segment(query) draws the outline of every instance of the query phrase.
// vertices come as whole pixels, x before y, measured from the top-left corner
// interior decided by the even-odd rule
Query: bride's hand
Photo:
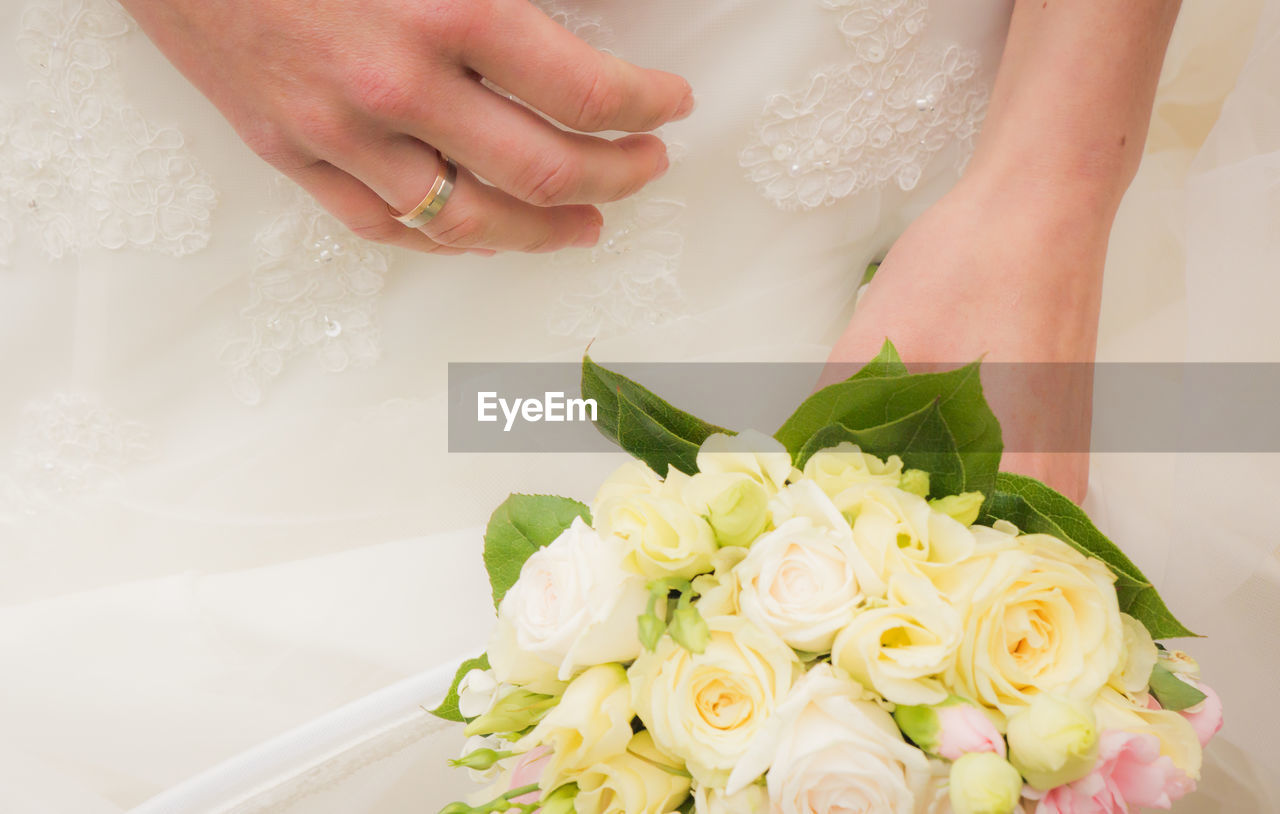
[[[646,131],[688,114],[693,102],[688,83],[673,74],[638,68],[590,47],[522,0],[122,0],[141,26],[183,73],[214,102],[255,152],[301,185],[359,236],[438,254],[494,250],[544,251],[595,244],[603,221],[594,205],[628,196],[666,170],[666,146],[653,135],[630,135],[614,141],[565,131],[480,83],[481,76],[562,124],[579,131]],[[387,210],[410,211],[424,199],[441,168],[434,147],[460,164],[456,186],[445,207],[420,232],[401,225]]]
[[[986,183],[983,176],[974,173],[916,221],[894,244],[856,309],[852,323],[832,351],[832,362],[864,362],[873,357],[888,336],[908,363],[956,365],[984,356],[983,388],[1002,424],[1006,453],[1001,467],[1039,478],[1079,502],[1087,487],[1092,371],[1108,221],[1051,190],[1019,189],[1013,184]]]

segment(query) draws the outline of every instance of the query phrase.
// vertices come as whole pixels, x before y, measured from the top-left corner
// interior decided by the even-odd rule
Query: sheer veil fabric
[[[626,3],[618,0],[540,3],[551,16],[600,48],[687,76],[698,92],[698,115],[665,129],[674,169],[634,199],[608,207],[601,246],[548,257],[425,258],[361,243],[248,154],[213,109],[172,70],[111,0],[22,0],[1,9],[0,128],[0,558],[0,809],[24,812],[393,812],[428,809],[462,793],[467,777],[444,769],[462,739],[421,712],[442,693],[456,661],[481,649],[492,615],[479,555],[480,524],[508,491],[543,491],[588,498],[618,456],[448,455],[444,429],[448,361],[575,360],[590,339],[599,359],[820,360],[852,314],[859,271],[958,176],[980,124],[1010,8],[1006,0],[837,0]],[[1270,321],[1280,206],[1280,113],[1269,85],[1280,68],[1280,2],[1188,0],[1164,74],[1147,159],[1116,226],[1103,315],[1104,360],[1280,360],[1280,340]],[[1280,618],[1280,567],[1263,513],[1278,479],[1265,456],[1145,456],[1096,455],[1089,504],[1103,528],[1128,547],[1205,640],[1194,648],[1228,704],[1228,726],[1188,812],[1271,811],[1276,804],[1264,677],[1278,670],[1276,631],[1246,621]]]

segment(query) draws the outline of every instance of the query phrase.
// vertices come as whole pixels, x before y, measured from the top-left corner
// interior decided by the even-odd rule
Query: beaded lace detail
[[[564,284],[572,292],[560,297],[549,325],[552,334],[590,339],[612,332],[668,322],[681,312],[681,291],[677,276],[684,245],[683,235],[675,228],[685,208],[681,201],[653,197],[641,194],[604,208],[605,224],[599,244],[589,249],[568,249],[558,253],[557,262],[572,267],[573,278]]]
[[[105,405],[98,396],[82,393],[60,393],[31,403],[23,411],[18,438],[10,458],[8,471],[0,480],[0,495],[14,512],[33,513],[48,504],[83,493],[115,480],[126,467],[150,456],[151,436],[142,424],[125,419]]]
[[[375,364],[382,354],[376,319],[377,302],[391,261],[391,252],[380,245],[359,239],[299,188],[282,180],[279,184],[284,210],[255,236],[256,265],[249,277],[249,303],[242,310],[238,335],[223,348],[220,360],[230,368],[234,392],[241,401],[255,405],[262,400],[266,386],[281,374],[287,362],[309,350],[324,371],[333,372]]]
[[[770,97],[746,147],[740,152],[740,163],[765,197],[784,210],[809,209],[835,202],[863,190],[894,184],[908,192],[918,184],[928,163],[949,144],[959,144],[961,157],[955,169],[962,170],[986,111],[988,91],[976,76],[980,58],[975,52],[955,46],[933,51],[916,45],[928,21],[927,0],[823,0],[826,7],[842,13],[837,26],[856,58],[852,63],[817,70],[803,87]]]
[[[135,29],[130,17],[112,0],[49,0],[33,6],[24,14],[17,48],[29,77],[25,99],[0,102],[0,261],[15,231],[37,234],[47,255],[55,259],[90,248],[118,249],[130,247],[179,257],[202,249],[210,238],[210,215],[217,199],[209,177],[186,151],[183,135],[174,128],[153,126],[127,100],[112,72],[115,43]]]

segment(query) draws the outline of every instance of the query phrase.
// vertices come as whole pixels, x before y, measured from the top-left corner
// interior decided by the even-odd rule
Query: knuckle
[[[578,130],[597,131],[609,129],[617,122],[624,109],[625,101],[623,92],[616,82],[611,81],[610,73],[600,64],[590,74],[585,82],[585,88],[579,100],[576,120],[572,123]]]
[[[381,69],[362,69],[352,76],[350,90],[351,102],[357,109],[376,119],[400,121],[413,118],[418,106],[418,95],[411,82],[405,81],[398,74]]]
[[[376,220],[360,221],[348,223],[348,228],[358,237],[365,240],[381,243],[389,243],[399,237],[404,228],[401,224],[395,221],[382,218]]]
[[[240,127],[240,136],[249,149],[273,167],[280,170],[294,169],[304,162],[301,153],[287,136],[283,128],[270,121],[260,121]]]
[[[580,163],[570,155],[540,159],[531,166],[522,182],[517,184],[517,195],[524,201],[539,206],[554,206],[572,202],[581,189],[583,182],[583,173]]]
[[[483,245],[486,241],[488,229],[486,222],[477,212],[466,208],[457,208],[450,213],[447,206],[430,224],[429,236],[438,243],[451,247],[467,248]]]

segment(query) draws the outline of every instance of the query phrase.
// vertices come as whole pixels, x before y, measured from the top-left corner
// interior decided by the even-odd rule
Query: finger
[[[610,130],[645,132],[689,114],[693,107],[692,91],[687,81],[673,73],[641,68],[593,48],[554,21],[527,0],[499,0],[499,10],[486,25],[477,27],[462,57],[473,70],[572,129],[590,132]]]
[[[539,207],[520,201],[482,182],[460,165],[453,190],[441,210],[420,231],[438,244],[458,248],[476,248],[533,252],[550,251],[572,245],[584,246],[595,245],[602,223],[601,214],[592,206]],[[401,213],[417,207],[443,170],[435,150],[411,137],[399,136],[380,141],[343,159],[343,169],[360,178]]]
[[[392,217],[383,199],[362,182],[335,166],[322,160],[306,167],[290,172],[290,177],[316,199],[319,204],[361,238],[422,252],[444,255],[456,255],[466,253],[465,249],[442,245],[420,231],[408,228]]]
[[[461,77],[450,84],[446,100],[441,104],[421,106],[415,113],[389,125],[437,147],[494,185],[521,200],[539,206],[605,203],[630,196],[667,170],[669,165],[665,143],[652,135],[631,135],[612,141],[593,136],[563,131],[528,109],[489,90],[474,79]],[[463,117],[453,111],[467,111]]]

